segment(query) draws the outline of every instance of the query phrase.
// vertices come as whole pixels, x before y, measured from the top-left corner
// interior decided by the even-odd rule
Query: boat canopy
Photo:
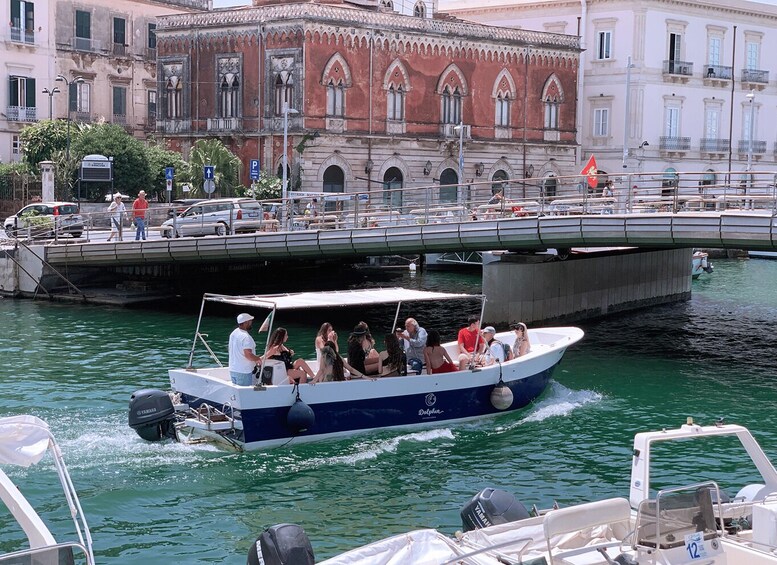
[[[28,415],[21,415],[12,417],[0,418],[0,460],[0,464],[10,464],[28,467],[39,462],[49,448],[51,435],[48,425],[43,421],[36,417]]]
[[[483,296],[459,293],[444,293],[409,289],[397,287],[341,291],[307,292],[283,294],[251,295],[234,296],[211,294],[205,294],[203,300],[242,306],[280,310],[288,310],[314,308],[359,306],[379,304],[393,304],[414,301],[432,301],[466,299],[477,299],[482,300]]]

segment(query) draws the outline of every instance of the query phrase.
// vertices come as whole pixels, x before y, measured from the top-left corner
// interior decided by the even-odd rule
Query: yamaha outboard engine
[[[462,525],[465,532],[486,527],[497,524],[502,524],[518,520],[529,518],[530,514],[522,503],[511,494],[505,491],[491,488],[486,488],[473,497],[461,510]]]
[[[131,397],[129,405],[129,426],[135,430],[140,437],[148,441],[158,441],[168,438],[176,439],[175,426],[175,409],[168,393],[155,389],[145,389],[134,392]]]
[[[300,526],[293,524],[278,524],[267,529],[258,537],[248,554],[247,565],[315,565],[315,558],[309,538]]]

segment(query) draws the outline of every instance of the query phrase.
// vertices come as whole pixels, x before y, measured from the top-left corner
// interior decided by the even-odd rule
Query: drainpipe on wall
[[[581,15],[578,21],[578,35],[580,39],[579,68],[578,71],[578,86],[576,90],[577,102],[576,122],[577,140],[577,165],[582,164],[582,142],[583,138],[582,119],[584,95],[584,77],[586,46],[587,10],[587,5],[586,0],[581,0]]]
[[[371,31],[370,35],[369,52],[369,86],[368,135],[368,149],[367,162],[371,162],[372,137],[373,133],[373,58],[374,36],[374,31]],[[367,175],[367,189],[371,194],[371,180],[372,170]]]

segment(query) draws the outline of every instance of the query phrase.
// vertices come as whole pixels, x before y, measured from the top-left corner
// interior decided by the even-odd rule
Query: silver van
[[[225,199],[204,200],[196,203],[187,208],[179,215],[164,222],[160,228],[162,236],[167,238],[190,236],[218,235],[222,236],[233,233],[254,231],[260,228],[263,217],[263,210],[260,203],[250,198],[223,198]]]

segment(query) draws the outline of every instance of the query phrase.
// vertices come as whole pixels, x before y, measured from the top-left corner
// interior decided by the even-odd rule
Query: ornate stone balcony
[[[8,121],[29,122],[37,122],[37,111],[36,107],[10,106],[6,108],[6,116]]]
[[[228,132],[242,130],[242,118],[234,117],[221,117],[219,118],[208,118],[206,126],[208,131],[213,132]]]

